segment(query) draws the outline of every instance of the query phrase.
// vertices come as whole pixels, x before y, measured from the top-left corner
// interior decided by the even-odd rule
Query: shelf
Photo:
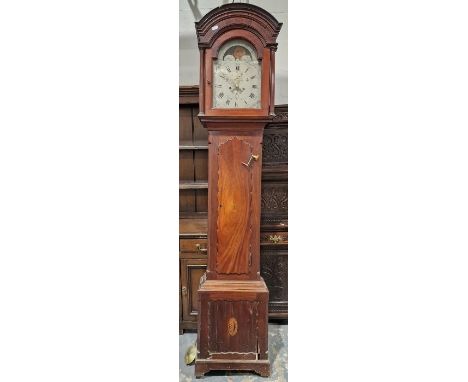
[[[208,145],[180,145],[179,148],[179,150],[208,150]]]
[[[207,212],[199,212],[191,211],[187,211],[185,212],[179,212],[179,218],[182,219],[207,219],[208,215]]]
[[[195,181],[197,182],[191,181],[179,181],[179,189],[183,190],[198,189],[207,189],[208,187],[208,182],[206,181],[207,182]]]

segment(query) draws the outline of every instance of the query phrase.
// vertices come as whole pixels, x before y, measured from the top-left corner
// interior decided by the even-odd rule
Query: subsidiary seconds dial
[[[251,45],[242,40],[231,40],[221,47],[218,59],[214,64],[213,73],[213,108],[261,108],[261,66],[256,57],[255,51]]]

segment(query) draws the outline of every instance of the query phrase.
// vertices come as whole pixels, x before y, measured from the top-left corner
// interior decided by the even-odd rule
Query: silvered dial
[[[261,108],[261,66],[256,57],[255,51],[251,45],[242,40],[231,40],[220,49],[218,59],[214,62],[213,85],[213,108]]]

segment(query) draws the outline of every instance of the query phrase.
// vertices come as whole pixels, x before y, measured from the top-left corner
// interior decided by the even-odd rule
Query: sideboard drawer
[[[261,245],[266,245],[287,244],[288,242],[288,232],[261,232],[260,237],[260,241]]]
[[[201,239],[180,239],[180,251],[183,252],[194,252],[207,255],[207,239],[199,238]]]

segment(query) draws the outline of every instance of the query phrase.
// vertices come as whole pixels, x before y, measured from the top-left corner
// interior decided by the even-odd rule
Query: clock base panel
[[[269,294],[264,279],[248,281],[206,280],[201,283],[198,293],[199,311],[197,348],[197,358],[195,362],[195,376],[201,376],[211,370],[253,371],[263,376],[268,376],[270,372],[270,366],[268,354],[268,300]]]

